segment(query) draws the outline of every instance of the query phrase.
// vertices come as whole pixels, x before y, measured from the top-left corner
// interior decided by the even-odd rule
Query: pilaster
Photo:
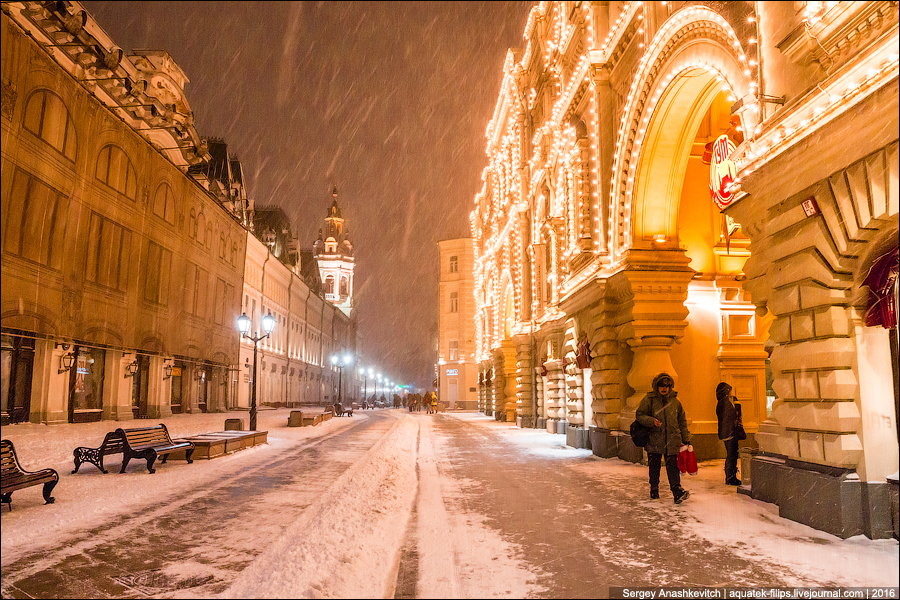
[[[517,398],[516,421],[518,426],[528,428],[534,427],[535,421],[535,412],[534,408],[537,391],[534,387],[536,376],[532,368],[532,361],[533,347],[531,335],[516,335],[513,340],[516,348],[516,394]]]

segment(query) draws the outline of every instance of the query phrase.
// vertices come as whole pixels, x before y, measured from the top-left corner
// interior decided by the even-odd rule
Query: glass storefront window
[[[70,382],[70,422],[87,422],[100,421],[102,414],[102,398],[106,350],[96,348],[76,348],[76,360],[70,376],[75,380]]]
[[[184,364],[177,360],[174,365],[171,380],[171,410],[173,414],[180,414],[183,412],[182,401],[183,392],[182,383],[183,381],[182,376],[184,368]]]

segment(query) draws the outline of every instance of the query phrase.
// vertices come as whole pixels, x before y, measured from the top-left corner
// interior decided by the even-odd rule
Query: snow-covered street
[[[143,461],[133,461],[126,474],[119,474],[115,456],[106,475],[88,464],[73,476],[71,450],[79,445],[99,445],[110,423],[4,426],[2,436],[13,441],[24,469],[54,468],[61,474],[53,505],[43,505],[39,486],[14,492],[11,511],[2,513],[2,593],[4,597],[588,597],[603,597],[610,586],[898,586],[898,545],[896,540],[840,539],[779,517],[775,506],[751,499],[722,484],[722,461],[702,462],[699,475],[684,482],[693,495],[683,506],[647,498],[646,468],[564,446],[564,436],[513,427],[476,413],[426,415],[399,410],[357,411],[352,418],[334,418],[316,427],[286,428],[288,408],[259,412],[260,429],[269,431],[267,444],[210,460],[170,461],[148,475]],[[174,437],[222,429],[223,419],[247,413],[177,415],[163,420]]]

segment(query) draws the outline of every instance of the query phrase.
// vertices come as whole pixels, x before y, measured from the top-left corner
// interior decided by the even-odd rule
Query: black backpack
[[[651,429],[641,424],[636,420],[630,425],[630,432],[631,438],[635,446],[642,448],[646,446],[649,440]]]

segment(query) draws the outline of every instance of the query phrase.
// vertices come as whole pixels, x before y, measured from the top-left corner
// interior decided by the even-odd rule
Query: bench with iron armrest
[[[94,464],[104,473],[108,473],[108,471],[104,466],[104,456],[115,454],[123,453],[124,449],[125,441],[118,430],[106,434],[102,444],[98,448],[82,447],[78,447],[73,451],[75,468],[72,473],[77,473],[82,463],[87,462]]]
[[[124,473],[128,464],[132,458],[146,458],[148,471],[154,473],[153,465],[157,457],[162,456],[162,463],[165,463],[169,453],[184,449],[187,462],[192,463],[192,456],[194,449],[194,444],[188,441],[173,441],[169,435],[165,424],[151,427],[128,429],[117,429],[116,431],[124,440],[122,469],[119,473]]]
[[[335,403],[333,406],[333,411],[334,415],[339,417],[344,415],[352,417],[352,413],[353,411],[352,407],[344,408],[340,403]]]
[[[43,484],[43,496],[46,504],[54,503],[55,499],[50,495],[59,480],[59,475],[54,469],[49,468],[34,472],[24,471],[18,461],[14,446],[10,440],[1,440],[0,445],[0,451],[2,466],[0,470],[0,502],[6,503],[11,511],[11,492],[35,485]]]

